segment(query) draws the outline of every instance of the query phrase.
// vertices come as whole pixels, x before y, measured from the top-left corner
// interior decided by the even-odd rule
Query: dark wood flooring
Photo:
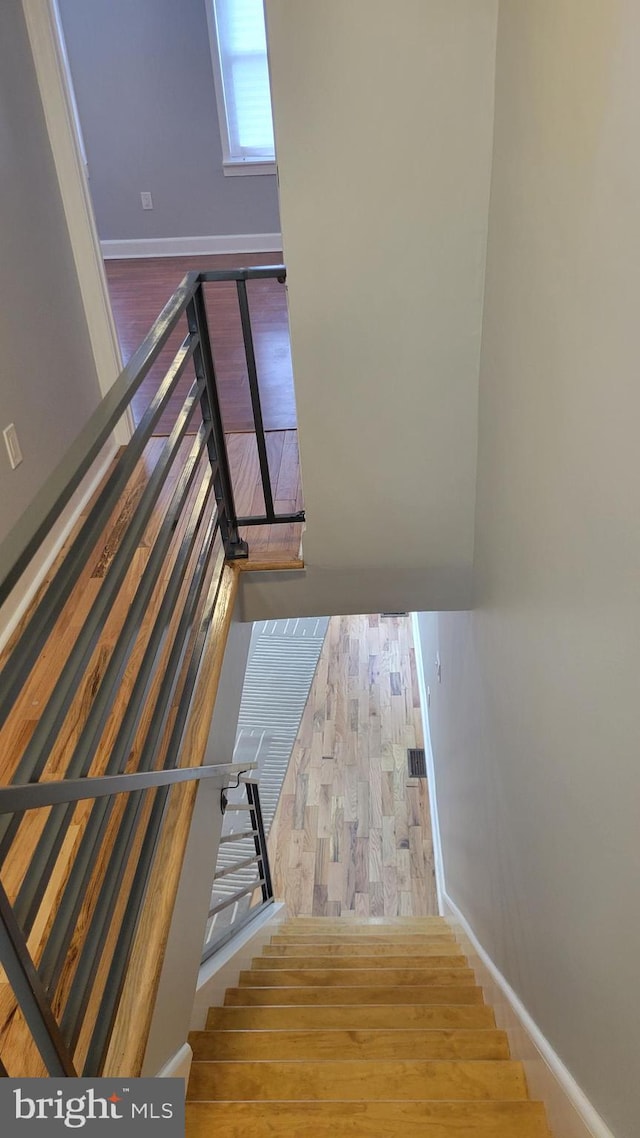
[[[106,271],[117,330],[125,363],[140,344],[154,321],[186,273],[194,269],[217,269],[255,264],[281,264],[282,252],[255,254],[113,260],[106,261]],[[297,425],[289,340],[286,288],[275,280],[247,282],[265,428],[269,431],[285,431],[295,429]],[[207,307],[225,430],[229,433],[254,431],[235,282],[205,285]],[[134,419],[138,422],[187,331],[185,320],[175,332],[133,402]],[[156,432],[161,435],[168,432],[192,382],[192,374],[187,372]]]

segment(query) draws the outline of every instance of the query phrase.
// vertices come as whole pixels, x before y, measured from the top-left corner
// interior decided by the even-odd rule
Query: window
[[[267,55],[263,0],[208,0],[208,11],[216,92],[223,150],[224,174],[275,173],[275,156]]]

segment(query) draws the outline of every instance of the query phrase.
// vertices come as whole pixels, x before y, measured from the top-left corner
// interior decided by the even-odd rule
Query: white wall
[[[199,972],[223,818],[220,808],[220,787],[205,779],[199,785],[179,886],[165,953],[143,1067],[143,1075],[154,1075],[182,1049],[186,1042]],[[207,765],[233,762],[233,751],[252,628],[240,623],[236,613],[230,626],[204,761]]]
[[[467,605],[473,542],[478,368],[489,183],[497,0],[404,0],[391,9],[385,0],[325,0],[320,4],[302,4],[297,0],[266,0],[284,249],[288,270],[291,329],[308,525],[303,545],[308,574],[300,583],[286,583],[276,601],[268,581],[244,581],[246,593],[255,585],[264,616],[270,604],[296,612],[375,611],[421,601],[418,607]]]
[[[640,511],[638,302],[640,297],[640,152],[636,143],[640,84],[637,62],[640,8],[629,0],[501,0],[499,21],[495,136],[481,377],[474,611],[422,622],[447,890],[542,1031],[617,1138],[637,1136],[640,1096],[637,1079],[640,843]],[[443,683],[438,685],[432,661],[440,650]]]

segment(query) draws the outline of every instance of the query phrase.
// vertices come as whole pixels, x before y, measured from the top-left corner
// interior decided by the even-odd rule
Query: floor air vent
[[[422,748],[410,748],[407,753],[408,759],[409,777],[414,778],[427,778],[425,750]]]

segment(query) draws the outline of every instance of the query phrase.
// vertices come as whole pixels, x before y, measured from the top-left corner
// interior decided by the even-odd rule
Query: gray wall
[[[638,339],[640,284],[640,152],[635,144],[640,96],[637,47],[640,37],[640,7],[631,0],[501,0],[498,42],[495,139],[481,376],[474,612],[422,620],[447,889],[532,1016],[617,1138],[636,1138],[640,1108],[638,1038],[640,727],[640,497]],[[437,684],[432,661],[439,647],[443,684]]]
[[[2,439],[0,449],[0,539],[5,536],[65,452],[99,401],[98,382],[30,48],[20,0],[4,0],[0,9],[0,429],[15,422],[25,461],[12,472]]]
[[[224,177],[221,146],[204,0],[58,0],[88,160],[91,189],[100,238],[108,240],[280,232],[275,175]],[[139,194],[144,190],[153,193],[154,210],[142,211]]]

